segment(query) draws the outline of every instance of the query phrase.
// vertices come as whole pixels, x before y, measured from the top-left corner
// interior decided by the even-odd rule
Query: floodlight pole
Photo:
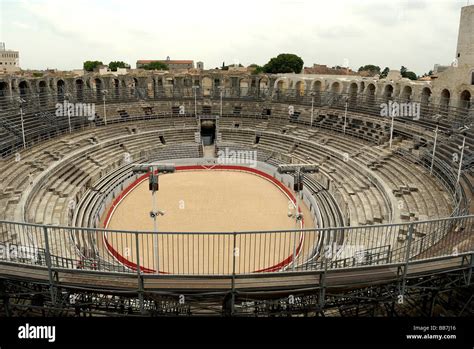
[[[439,129],[439,125],[437,125],[435,131],[434,143],[433,148],[432,158],[430,170],[430,175],[432,175],[434,164],[436,150],[437,144],[438,133]]]
[[[392,110],[391,121],[390,138],[389,144],[389,148],[392,149],[393,132],[394,130],[394,114]]]
[[[106,96],[107,90],[102,90],[103,98],[103,105],[104,121],[105,125],[107,125],[107,121],[106,106]]]
[[[20,108],[20,112],[21,124],[22,132],[23,148],[26,149],[26,141],[25,136],[24,121],[23,110],[22,106],[24,102],[26,101],[21,98],[19,98]]]
[[[223,89],[221,89],[220,94],[220,115],[222,118],[223,110],[223,91],[224,93]]]
[[[164,215],[164,212],[157,210],[157,197],[156,193],[159,189],[158,185],[158,181],[159,171],[161,170],[166,173],[169,172],[174,172],[176,169],[174,165],[160,164],[145,164],[147,165],[137,166],[133,168],[133,172],[145,173],[149,173],[149,187],[152,192],[152,210],[149,215],[153,218],[154,224],[153,244],[154,256],[156,268],[156,274],[159,274],[159,249],[158,228],[158,224],[157,217],[159,214]]]
[[[195,109],[194,107],[195,111],[195,117],[197,117],[197,89],[200,87],[198,86],[194,86],[192,87],[194,91],[194,101]]]
[[[72,133],[71,117],[71,113],[69,109],[69,95],[67,92],[65,95],[65,102],[66,100],[65,106],[67,107],[66,110],[68,118],[69,133]]]
[[[296,223],[296,228],[294,232],[293,250],[292,265],[292,270],[295,270],[296,266],[296,255],[297,253],[296,248],[297,232],[298,230],[300,220],[302,223],[303,216],[300,212],[300,200],[299,196],[303,189],[304,177],[304,173],[308,172],[312,172],[319,171],[319,165],[315,164],[292,164],[290,165],[281,165],[277,168],[279,173],[294,174],[294,190],[296,195],[294,204],[296,209],[294,216]]]
[[[346,97],[345,101],[345,105],[344,122],[343,133],[345,136],[346,132],[347,118],[348,101]]]
[[[300,219],[299,212],[299,196],[300,192],[299,191],[295,193],[295,228],[293,246],[293,262],[292,269],[294,272],[296,265],[296,249],[297,231],[299,228],[299,217]],[[303,180],[302,175],[299,168],[296,173],[295,180],[296,180],[298,184],[298,189],[300,184]]]
[[[158,235],[158,230],[157,213],[158,215],[157,209],[157,205],[156,190],[152,190],[152,203],[153,211],[154,230],[153,239],[154,251],[156,270],[156,274],[159,274],[159,256]],[[153,167],[151,168],[152,172],[152,176],[154,176],[154,171]],[[158,178],[158,175],[156,175],[156,178]]]
[[[461,174],[463,157],[465,148],[465,145],[466,135],[464,135],[463,140],[462,146],[461,149],[461,153],[459,161],[459,166],[458,171],[457,180],[456,184],[459,184]]]

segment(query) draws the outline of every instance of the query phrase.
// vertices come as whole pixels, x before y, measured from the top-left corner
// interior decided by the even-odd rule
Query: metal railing
[[[275,231],[235,232],[146,232],[64,227],[0,221],[0,231],[10,237],[9,242],[0,242],[0,262],[5,262],[46,267],[52,269],[74,269],[115,273],[138,273],[168,275],[189,275],[226,276],[237,274],[280,273],[310,271],[399,263],[456,255],[474,251],[474,215],[420,222],[353,227]],[[314,259],[314,246],[320,249]],[[159,274],[156,269],[157,262],[159,266]],[[158,242],[158,249],[153,245]]]
[[[328,108],[346,110],[352,113],[380,117],[381,104],[389,102],[407,103],[407,100],[385,96],[356,95],[344,93],[309,91],[302,93],[296,90],[250,89],[204,89],[180,88],[169,86],[151,90],[139,87],[122,89],[118,91],[111,90],[104,94],[100,89],[87,88],[61,93],[53,92],[31,93],[27,90],[19,96],[0,96],[0,134],[4,133],[3,142],[0,142],[0,152],[4,157],[23,147],[20,135],[22,131],[21,116],[23,116],[27,147],[67,132],[71,129],[78,130],[93,126],[104,126],[107,109],[112,105],[119,111],[122,103],[125,115],[108,119],[108,123],[150,119],[172,115],[178,116],[178,112],[157,110],[150,102],[170,100],[190,104],[186,115],[194,115],[194,107],[190,108],[195,99],[201,103],[212,101],[218,104],[222,92],[222,99],[228,101],[235,100],[274,103],[282,103],[294,105],[296,114],[287,118],[292,122],[309,123],[310,108]],[[422,101],[420,105],[420,119],[415,120],[406,116],[397,117],[397,121],[434,130],[436,121],[442,128],[455,130],[463,126],[474,124],[474,114],[471,109],[431,104]],[[97,116],[92,122],[88,116],[69,118],[64,111],[58,114],[58,108],[67,109],[68,103],[94,105]],[[130,116],[127,111],[132,104],[136,108]],[[315,124],[319,117],[315,115]],[[320,125],[325,128],[331,125]],[[200,109],[198,114],[203,114]]]

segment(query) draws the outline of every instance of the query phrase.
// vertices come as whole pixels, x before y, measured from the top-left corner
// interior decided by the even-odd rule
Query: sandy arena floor
[[[170,234],[160,235],[158,241],[159,271],[184,274],[223,274],[233,271],[232,261],[234,238],[232,234],[203,234],[207,232],[226,232],[295,229],[295,221],[287,215],[291,201],[278,186],[262,177],[248,172],[228,170],[193,170],[160,175],[160,189],[157,195],[157,207],[166,214],[158,217],[158,232],[204,232],[200,235],[180,234]],[[300,254],[306,254],[315,243],[316,238],[315,234],[299,234],[283,232],[262,235],[248,234],[236,236],[236,272],[251,272],[272,267],[291,257],[295,246],[301,245]],[[152,208],[152,197],[148,187],[148,179],[133,188],[116,208],[108,223],[107,229],[153,231],[153,221],[148,214]],[[117,251],[129,261],[136,262],[135,248],[135,237],[130,234],[109,233],[106,238],[111,247]],[[155,246],[153,234],[140,236],[140,265],[149,269],[157,270],[154,255]],[[305,219],[305,228],[313,228],[312,219]],[[310,217],[307,208],[301,207],[305,217]]]

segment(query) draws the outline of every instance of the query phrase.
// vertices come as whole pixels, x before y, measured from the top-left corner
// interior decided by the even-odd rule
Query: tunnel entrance
[[[202,120],[201,123],[201,139],[204,146],[206,146],[213,145],[215,141],[216,129],[216,125],[214,120]]]

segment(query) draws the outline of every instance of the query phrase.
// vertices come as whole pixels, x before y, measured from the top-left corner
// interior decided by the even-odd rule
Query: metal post
[[[25,131],[24,126],[24,122],[23,111],[21,101],[20,103],[20,110],[21,122],[22,134],[23,144],[23,148],[26,149]]]
[[[222,118],[223,110],[223,89],[221,89],[220,94],[220,115]]]
[[[232,251],[233,257],[233,263],[231,289],[231,295],[232,293],[231,302],[231,317],[234,313],[235,307],[235,286],[236,266],[236,234],[234,231],[233,236],[233,253]]]
[[[69,133],[72,133],[71,116],[71,114],[69,106],[69,93],[64,93],[63,106],[63,112],[66,111],[68,118]]]
[[[105,125],[107,125],[107,121],[106,108],[106,91],[104,90],[102,91],[103,95],[103,107],[104,117],[104,121]]]
[[[298,234],[297,233],[299,229],[299,196],[300,192],[298,191],[295,194],[295,229],[294,233],[293,254],[293,258],[292,269],[294,272],[296,265],[296,243]],[[299,169],[296,173],[295,180],[297,184],[297,187],[299,190],[300,184],[302,181],[302,175],[300,170]]]
[[[193,88],[194,92],[194,100],[195,104],[194,102],[195,108],[194,108],[195,110],[195,117],[197,117],[197,89],[200,87],[196,86],[191,87]]]
[[[407,246],[405,258],[405,263],[402,278],[402,284],[400,294],[400,296],[404,297],[406,285],[406,280],[407,272],[409,264],[410,256],[411,245],[413,238],[414,229],[414,225],[413,223],[409,225],[409,228],[407,238]]]
[[[311,115],[310,126],[311,128],[313,124],[314,114],[314,95],[312,96],[311,105]]]
[[[461,155],[459,161],[459,166],[458,171],[457,180],[456,184],[459,184],[461,174],[463,157],[464,153],[465,145],[466,136],[464,136],[463,141],[463,143],[461,149]]]
[[[156,197],[156,192],[154,189],[152,192],[153,209],[154,217],[153,215],[154,225],[154,236],[153,234],[154,248],[155,261],[156,269],[156,274],[159,274],[159,257],[158,240],[158,236],[157,215],[157,211],[156,206],[157,208]],[[152,175],[154,171],[152,169]]]
[[[51,299],[53,304],[56,304],[56,301],[54,291],[54,282],[52,270],[51,256],[49,242],[47,227],[43,226],[44,239],[45,243],[45,261],[47,266],[48,272],[48,276],[50,287],[50,293]],[[37,248],[37,246],[34,247]]]
[[[346,130],[347,118],[347,114],[348,102],[346,99],[345,103],[345,107],[344,122],[344,126],[343,131],[344,135],[346,134]]]
[[[390,138],[389,146],[391,150],[392,146],[393,135],[394,127],[394,116],[392,111],[391,121]]]
[[[326,278],[328,267],[328,262],[327,258],[323,258],[324,268],[320,275],[319,282],[320,280],[319,299],[319,313],[324,314],[323,310],[325,305],[325,294],[326,282]]]
[[[72,133],[71,118],[71,114],[69,108],[69,100],[67,100],[67,109],[68,121],[69,129],[69,133]]]
[[[295,218],[296,222],[296,227],[294,233],[293,253],[293,259],[292,268],[293,272],[295,270],[296,262],[296,248],[297,232],[298,226],[299,206],[299,199],[298,195],[299,193],[297,191],[296,196],[295,202],[296,208]]]
[[[139,245],[138,233],[135,233],[136,253],[136,266],[137,270],[138,286],[138,293],[139,299],[140,311],[143,315],[144,311],[144,304],[143,293],[144,289],[143,286],[141,273]]]
[[[435,155],[437,143],[438,134],[439,126],[437,125],[436,127],[435,134],[433,150],[432,157],[431,165],[430,170],[430,174],[432,175],[434,163],[435,157]]]

